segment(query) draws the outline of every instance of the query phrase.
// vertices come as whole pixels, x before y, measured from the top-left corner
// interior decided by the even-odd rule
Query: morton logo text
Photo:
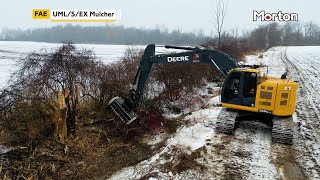
[[[281,11],[280,11],[276,13],[267,13],[264,11],[257,12],[259,11],[253,11],[253,21],[298,21],[298,14],[296,13],[284,13]]]

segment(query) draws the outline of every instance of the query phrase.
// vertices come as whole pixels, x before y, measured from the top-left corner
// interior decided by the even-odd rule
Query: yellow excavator
[[[124,123],[129,124],[138,118],[138,116],[135,111],[139,104],[143,92],[153,68],[154,64],[179,64],[202,63],[210,64],[219,70],[221,76],[225,78],[222,88],[221,95],[221,100],[223,108],[216,119],[215,131],[220,133],[233,134],[237,119],[244,114],[254,116],[268,121],[272,126],[272,140],[279,143],[292,144],[293,138],[293,119],[291,115],[295,113],[298,84],[296,81],[288,80],[285,73],[279,78],[269,77],[265,74],[262,75],[257,65],[239,65],[230,55],[214,49],[205,49],[197,47],[160,46],[169,49],[185,50],[184,52],[165,54],[155,54],[156,45],[151,44],[146,47],[143,55],[136,75],[133,84],[129,97],[124,98],[116,97],[110,100],[108,105],[114,112]]]

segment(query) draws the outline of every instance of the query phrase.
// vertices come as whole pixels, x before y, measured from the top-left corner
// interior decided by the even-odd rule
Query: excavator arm
[[[230,56],[222,52],[217,50],[207,49],[202,49],[195,47],[187,47],[169,46],[161,46],[167,49],[187,50],[184,52],[168,54],[155,54],[155,50],[156,46],[153,44],[149,44],[146,48],[143,55],[136,75],[133,84],[132,88],[130,91],[130,96],[126,98],[116,97],[110,100],[108,105],[115,113],[124,123],[129,124],[136,119],[135,108],[138,106],[150,75],[153,69],[154,64],[181,64],[200,63],[204,63],[212,65],[217,68],[222,76],[226,77],[229,70],[239,67],[235,60]]]

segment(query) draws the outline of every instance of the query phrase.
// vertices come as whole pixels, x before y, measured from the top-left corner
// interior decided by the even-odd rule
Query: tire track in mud
[[[251,158],[252,154],[248,148],[253,141],[247,136],[253,128],[249,129],[244,129],[240,128],[236,132],[239,136],[228,135],[220,133],[213,133],[211,139],[208,140],[204,147],[204,151],[201,158],[199,162],[208,168],[202,172],[204,175],[203,179],[249,179],[248,174],[250,173],[249,162]],[[215,120],[212,122],[206,123],[208,127],[215,129]]]
[[[249,170],[248,179],[278,179],[278,175],[275,167],[273,163],[272,165],[270,152],[271,150],[271,127],[268,126],[260,122],[254,121],[241,121],[239,127],[234,134],[238,137],[244,139],[246,138],[248,142],[244,142],[240,145],[245,149],[252,154],[247,161],[248,162]]]
[[[227,135],[222,133],[213,133],[212,138],[206,143],[205,147],[206,151],[203,155],[202,163],[208,167],[204,173],[205,175],[204,179],[247,179],[247,175],[249,172],[247,165],[242,160],[251,156],[251,153],[247,152],[239,147],[239,139],[241,139],[231,135]],[[215,122],[209,126],[215,130]]]
[[[203,156],[211,168],[215,168],[211,170],[206,174],[214,174],[216,175],[205,177],[209,179],[253,179],[280,179],[276,168],[272,162],[271,153],[271,127],[256,121],[241,121],[234,134],[235,135],[214,134],[210,142],[206,146],[206,148],[211,150]]]
[[[299,61],[298,57],[288,57],[287,49],[281,52],[281,59],[285,64],[291,71],[291,76],[298,79],[300,87],[298,92],[297,109],[297,117],[298,123],[297,125],[301,124],[300,126],[296,126],[296,131],[294,141],[293,152],[291,149],[291,157],[294,153],[294,155],[301,168],[303,172],[308,179],[320,179],[320,134],[319,130],[320,124],[319,125],[320,114],[319,109],[320,101],[317,96],[319,96],[319,86],[317,86],[318,80],[317,82],[318,71],[320,68],[320,64],[305,56],[301,57]]]

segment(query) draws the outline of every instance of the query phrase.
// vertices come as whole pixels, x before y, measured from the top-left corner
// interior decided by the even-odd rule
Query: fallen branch
[[[13,152],[25,150],[28,148],[26,147],[7,147],[0,145],[0,155],[7,154]]]

